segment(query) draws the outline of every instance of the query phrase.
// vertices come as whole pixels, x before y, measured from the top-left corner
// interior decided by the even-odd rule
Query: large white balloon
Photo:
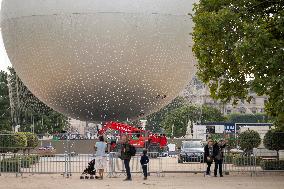
[[[2,32],[6,50],[16,72],[31,92],[50,107],[71,117],[83,120],[99,120],[134,119],[158,110],[175,98],[184,87],[193,74],[194,59],[191,48],[192,40],[189,34],[192,30],[193,22],[188,14],[192,9],[192,5],[196,0],[3,0],[2,7]]]

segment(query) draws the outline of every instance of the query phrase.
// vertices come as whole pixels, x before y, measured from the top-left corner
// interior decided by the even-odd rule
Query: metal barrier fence
[[[68,177],[74,173],[81,173],[88,167],[88,163],[94,159],[94,155],[90,154],[80,154],[76,155],[68,154],[57,154],[50,156],[40,156],[36,154],[32,154],[28,155],[9,153],[10,154],[0,154],[1,167],[0,168],[0,175],[4,173],[14,173],[17,175],[28,173],[35,174],[62,174],[67,177]],[[115,153],[110,153],[107,157],[107,165],[105,171],[109,177],[113,177],[118,175],[125,174],[125,171],[123,161],[117,157]],[[140,163],[140,156],[136,156],[131,158],[130,164],[131,172],[135,174],[139,174],[143,172]],[[161,159],[157,158],[152,160],[148,167],[148,171],[151,173],[155,173],[159,174],[161,171]]]
[[[40,156],[36,154],[25,155],[21,154],[10,153],[8,154],[0,154],[1,165],[0,174],[7,173],[14,173],[17,175],[28,173],[35,174],[62,174],[67,177],[75,173],[81,173],[88,167],[88,163],[95,158],[92,154],[80,154],[76,155],[70,154],[57,154],[50,156]],[[200,173],[204,174],[207,166],[203,159],[197,161],[197,158],[204,154],[200,154],[195,157],[191,157],[184,162],[180,162],[178,156],[151,158],[148,167],[148,172],[160,176],[166,173]],[[256,156],[235,156],[229,153],[224,156],[223,165],[223,171],[225,175],[231,172],[247,172],[254,174],[259,171],[263,171],[260,165],[260,159]],[[125,174],[125,171],[123,161],[117,157],[115,153],[110,153],[107,157],[107,165],[105,171],[108,176],[111,177],[117,176]],[[142,174],[142,169],[140,163],[140,156],[136,156],[131,158],[130,164],[131,172],[134,174]],[[211,167],[211,173],[214,169],[214,162]]]
[[[66,152],[62,154],[53,153],[51,148],[47,154],[37,151],[30,154],[30,148],[21,149],[17,146],[12,137],[8,134],[0,134],[0,175],[10,173],[18,175],[29,173],[30,174],[61,174],[67,177],[76,173],[80,174],[88,167],[88,163],[95,158],[93,154],[77,154],[72,152],[68,138],[66,140]],[[151,153],[147,154],[151,157],[148,167],[149,173],[162,176],[166,173],[199,173],[204,174],[207,167],[207,165],[204,161],[204,155],[202,152],[198,153],[185,153],[181,158],[180,154],[162,157],[157,153]],[[223,163],[223,170],[224,174],[228,174],[232,172],[245,172],[254,175],[259,172],[272,171],[283,171],[284,161],[277,161],[274,157],[256,152],[250,155],[246,155],[239,153],[232,153],[228,151],[225,151]],[[105,170],[107,176],[112,177],[126,174],[125,171],[123,161],[117,157],[116,153],[110,152],[107,157],[107,166]],[[137,156],[133,157],[130,162],[131,172],[134,174],[142,174],[142,169],[140,163],[140,157],[138,153]],[[211,167],[212,172],[214,169],[214,162]],[[17,137],[21,137],[19,134]]]

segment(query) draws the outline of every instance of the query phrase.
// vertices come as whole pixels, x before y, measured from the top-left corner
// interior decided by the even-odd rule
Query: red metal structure
[[[131,144],[137,148],[148,148],[149,150],[149,146],[155,146],[158,148],[166,147],[167,143],[165,136],[164,138],[145,130],[134,127],[124,123],[112,122],[106,122],[102,128],[99,132],[100,136],[101,135],[105,134],[107,130],[114,130],[119,132],[119,135],[124,134],[130,135],[129,136],[130,140],[130,144]]]

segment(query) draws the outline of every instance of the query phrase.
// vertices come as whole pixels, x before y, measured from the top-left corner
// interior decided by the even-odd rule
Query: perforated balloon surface
[[[82,120],[96,120],[94,121],[135,119],[158,110],[167,104],[179,94],[193,74],[193,57],[191,49],[192,40],[189,34],[192,30],[192,21],[187,14],[192,8],[193,1],[185,0],[47,0],[43,1],[35,0],[4,0],[2,6],[2,34],[8,55],[18,75],[31,92],[50,107],[68,116]]]

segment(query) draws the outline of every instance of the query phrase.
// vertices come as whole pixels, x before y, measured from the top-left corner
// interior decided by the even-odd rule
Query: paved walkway
[[[39,189],[37,188],[46,189],[96,189],[94,188],[103,189],[174,189],[280,189],[284,188],[284,176],[278,175],[265,175],[254,177],[239,175],[230,175],[222,178],[208,177],[204,177],[200,174],[196,175],[190,174],[167,174],[163,177],[152,176],[146,181],[142,180],[142,176],[134,176],[133,181],[129,182],[122,181],[124,177],[112,178],[106,178],[103,180],[80,180],[78,175],[73,175],[72,178],[66,179],[58,175],[26,175],[17,178],[13,175],[4,175],[0,176],[0,189]]]

